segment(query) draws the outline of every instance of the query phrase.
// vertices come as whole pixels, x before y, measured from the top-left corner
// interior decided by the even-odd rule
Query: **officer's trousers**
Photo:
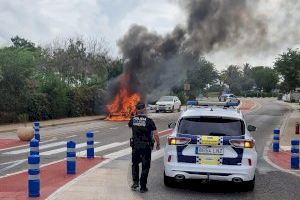
[[[142,187],[146,187],[147,181],[148,176],[151,162],[151,153],[152,149],[149,147],[145,148],[133,148],[132,151],[132,174],[133,182],[135,183],[139,183],[140,181],[140,186]],[[139,177],[139,163],[142,162],[142,171],[140,179]]]

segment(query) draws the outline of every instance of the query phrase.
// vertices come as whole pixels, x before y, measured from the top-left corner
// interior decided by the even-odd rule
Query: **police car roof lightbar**
[[[190,106],[214,106],[229,107],[236,107],[240,104],[237,102],[207,102],[203,101],[189,100],[191,101],[187,101],[187,105]]]

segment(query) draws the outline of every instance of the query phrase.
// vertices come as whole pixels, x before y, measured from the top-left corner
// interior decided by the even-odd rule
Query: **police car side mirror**
[[[252,125],[248,125],[247,129],[249,129],[247,130],[251,132],[256,131],[256,127]]]
[[[168,124],[168,128],[173,129],[174,129],[176,125],[177,124],[173,122]]]

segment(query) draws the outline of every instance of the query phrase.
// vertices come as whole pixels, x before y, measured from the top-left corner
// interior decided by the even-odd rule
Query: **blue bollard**
[[[94,133],[92,132],[88,132],[86,133],[87,141],[87,158],[94,158],[94,140],[93,136],[94,138]]]
[[[34,124],[34,138],[39,141],[40,141],[40,132],[39,134],[40,128],[40,123],[37,121],[35,121]]]
[[[28,196],[31,197],[39,197],[40,195],[40,169],[39,171],[40,156],[38,155],[29,155],[28,158]]]
[[[292,140],[291,143],[291,168],[294,169],[299,169],[299,140]]]
[[[76,152],[75,147],[76,149],[76,143],[73,141],[68,141],[67,144],[67,174],[75,174],[76,172]]]
[[[274,129],[273,134],[274,132],[273,139],[273,152],[279,152],[280,146],[279,144],[280,140],[280,130],[278,129]]]
[[[39,155],[39,141],[34,138],[30,141],[30,155]]]

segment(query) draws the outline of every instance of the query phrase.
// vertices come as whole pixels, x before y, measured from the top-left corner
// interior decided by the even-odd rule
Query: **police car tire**
[[[156,110],[156,113],[159,113],[159,110]]]
[[[254,179],[250,181],[244,182],[244,187],[246,191],[253,191],[255,186],[255,176]]]
[[[175,185],[174,179],[171,177],[166,176],[164,171],[164,182],[165,186],[170,187],[174,187]]]

